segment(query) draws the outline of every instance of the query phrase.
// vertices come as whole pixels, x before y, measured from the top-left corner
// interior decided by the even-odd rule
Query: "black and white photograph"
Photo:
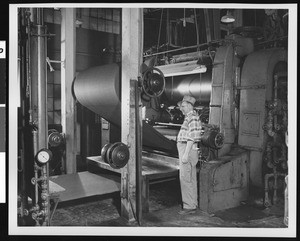
[[[55,235],[136,236],[296,237],[296,201],[297,57],[297,4],[239,4],[177,3],[171,4],[67,3],[21,4],[9,4],[9,68],[8,95],[9,108],[8,173],[8,235]]]
[[[6,201],[6,165],[5,161],[6,141],[6,84],[7,80],[6,71],[7,64],[6,63],[6,41],[2,40],[0,40],[0,203],[5,203]]]

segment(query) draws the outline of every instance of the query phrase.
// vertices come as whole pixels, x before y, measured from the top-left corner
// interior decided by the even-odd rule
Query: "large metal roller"
[[[211,89],[212,73],[209,71],[205,73],[194,74],[171,77],[166,78],[166,86],[165,93],[167,97],[171,104],[175,104],[182,99],[183,95],[191,95],[196,99],[199,104],[209,103],[210,101]]]
[[[108,64],[110,65],[97,66],[84,71],[80,72],[76,78],[73,87],[74,93],[77,99],[81,104],[99,115],[111,123],[119,127],[121,126],[121,116],[120,87],[120,66],[117,64]],[[147,123],[143,122],[143,146],[146,147],[157,150],[166,151],[172,153],[177,153],[176,143],[166,138]]]

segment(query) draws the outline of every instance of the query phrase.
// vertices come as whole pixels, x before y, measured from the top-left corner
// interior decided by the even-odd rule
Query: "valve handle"
[[[143,91],[147,96],[152,97],[158,97],[164,92],[165,88],[165,78],[162,72],[162,71],[157,68],[153,67],[151,67],[144,72],[141,83]]]

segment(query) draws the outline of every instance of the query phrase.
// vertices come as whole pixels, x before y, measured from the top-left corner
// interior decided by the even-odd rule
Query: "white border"
[[[288,122],[289,134],[289,149],[288,153],[289,157],[289,205],[290,209],[289,216],[289,228],[194,228],[182,228],[178,227],[174,228],[152,227],[128,227],[124,228],[114,227],[18,227],[17,224],[17,142],[17,105],[15,98],[14,86],[17,79],[17,74],[15,70],[17,65],[17,7],[52,7],[100,8],[98,7],[137,8],[161,7],[170,8],[223,8],[225,4],[208,4],[174,3],[154,4],[146,3],[140,4],[136,3],[116,4],[75,4],[58,4],[51,3],[47,4],[10,4],[9,31],[10,44],[9,51],[10,55],[9,62],[9,74],[10,78],[9,87],[9,181],[9,234],[20,235],[89,235],[122,236],[132,235],[145,236],[217,236],[240,237],[296,237],[296,213],[294,209],[296,206],[296,163],[297,123],[295,115],[297,112],[297,103],[296,99],[297,93],[297,29],[297,4],[226,4],[226,8],[241,8],[245,9],[249,8],[264,9],[274,8],[275,9],[289,9],[289,25],[288,78],[289,124]]]

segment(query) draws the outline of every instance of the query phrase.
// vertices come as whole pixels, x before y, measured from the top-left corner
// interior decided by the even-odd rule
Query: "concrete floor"
[[[247,228],[251,227],[274,228],[285,228],[283,221],[284,206],[283,199],[279,198],[278,204],[266,209],[263,207],[262,198],[250,197],[248,202],[238,207],[216,212],[217,213],[211,214],[198,210],[195,214],[183,215],[179,215],[178,212],[181,208],[180,202],[181,198],[178,181],[176,180],[160,184],[154,184],[150,186],[150,213],[144,214],[141,226],[146,227],[243,227]],[[120,218],[120,202],[119,193],[114,193],[86,199],[59,203],[52,219],[51,226],[114,226],[118,227],[131,226],[138,226],[138,223],[129,223]]]

